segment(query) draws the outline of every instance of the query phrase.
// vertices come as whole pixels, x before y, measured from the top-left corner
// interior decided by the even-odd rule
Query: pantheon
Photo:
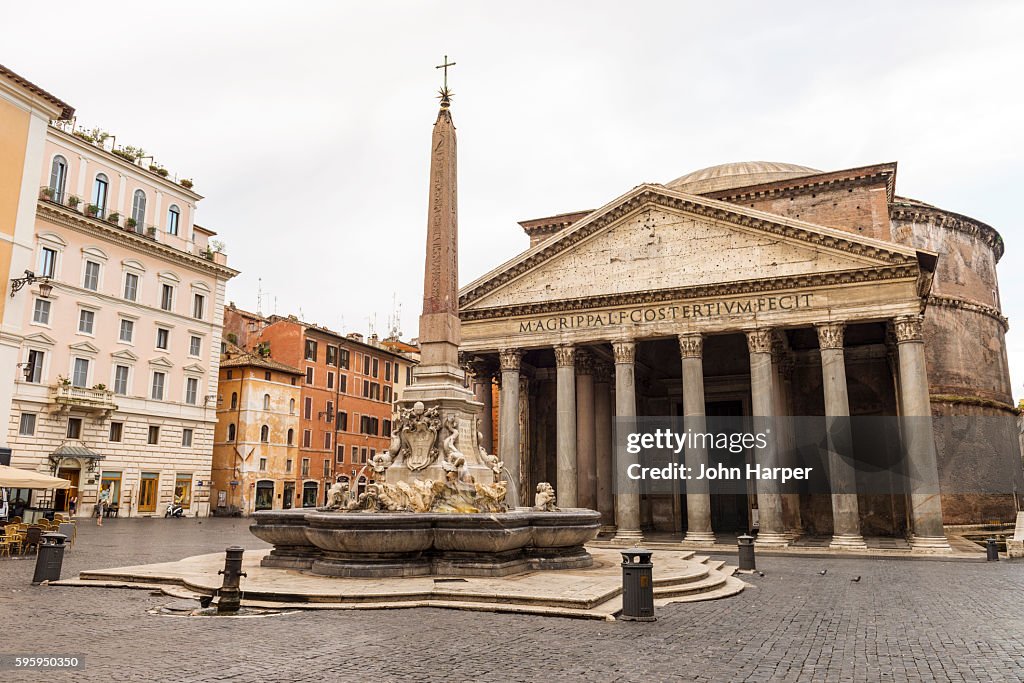
[[[1008,322],[1001,312],[996,266],[1005,248],[999,232],[981,221],[895,194],[897,165],[890,163],[826,172],[786,163],[729,163],[692,172],[666,184],[644,183],[598,208],[522,221],[531,247],[460,290],[461,350],[472,371],[478,399],[484,403],[483,446],[493,448],[514,474],[525,497],[540,482],[554,482],[561,506],[598,509],[607,532],[626,542],[661,533],[700,543],[756,528],[759,544],[772,547],[811,537],[829,539],[832,547],[863,548],[866,536],[904,539],[914,550],[944,550],[949,527],[1012,520],[1017,492],[1024,489],[1020,456],[1013,430],[968,457],[948,455],[935,423],[948,416],[1014,419],[1005,340]],[[899,466],[933,487],[880,492],[857,487],[853,492],[782,493],[753,484],[746,495],[716,495],[713,485],[689,485],[677,494],[616,494],[612,429],[614,417],[633,416],[895,416],[925,418],[929,433],[904,435]],[[970,485],[972,476],[1000,479],[997,488]]]

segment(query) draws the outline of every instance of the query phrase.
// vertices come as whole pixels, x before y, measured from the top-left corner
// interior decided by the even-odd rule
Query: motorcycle
[[[176,503],[172,503],[167,506],[165,513],[165,518],[171,517],[180,518],[184,515],[184,508],[180,505]]]

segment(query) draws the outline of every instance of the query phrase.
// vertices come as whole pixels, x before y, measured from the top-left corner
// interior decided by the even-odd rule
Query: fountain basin
[[[315,559],[321,556],[321,550],[307,539],[305,516],[309,513],[309,509],[298,508],[287,510],[271,510],[255,512],[249,531],[262,540],[273,545],[273,549],[261,562],[261,566],[291,569],[309,569]]]
[[[289,511],[283,523],[279,512],[263,511],[255,513],[251,530],[257,536],[275,545],[270,557],[278,550],[278,542],[282,543],[282,557],[308,560],[307,566],[290,565],[320,575],[350,577],[443,575],[472,576],[503,576],[533,569],[564,569],[590,566],[593,560],[582,546],[597,535],[600,525],[600,513],[591,510],[573,509],[551,512],[520,509],[504,513],[446,513],[305,511],[299,523],[299,515]],[[303,545],[294,537],[298,527],[303,530],[308,545]],[[320,555],[307,555],[312,547]]]

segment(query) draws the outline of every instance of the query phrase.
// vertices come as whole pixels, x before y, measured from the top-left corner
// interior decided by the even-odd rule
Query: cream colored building
[[[7,437],[15,466],[52,472],[73,482],[74,488],[52,501],[33,500],[41,506],[67,507],[67,497],[78,496],[78,515],[90,515],[101,485],[109,488],[120,515],[162,515],[170,500],[182,501],[188,515],[208,515],[218,370],[225,285],[237,272],[226,265],[226,256],[209,241],[215,233],[195,224],[195,206],[201,198],[187,181],[177,182],[147,165],[127,159],[105,139],[91,139],[63,123],[47,126],[33,185],[34,228],[28,258],[36,274],[47,277],[51,292],[35,284],[15,294],[21,311],[20,374],[14,379]]]

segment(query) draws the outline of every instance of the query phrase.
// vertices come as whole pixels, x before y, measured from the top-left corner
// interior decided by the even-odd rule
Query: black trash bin
[[[756,567],[754,537],[744,534],[737,537],[738,549],[738,569],[746,571],[755,571]]]
[[[37,585],[44,581],[56,581],[60,579],[63,557],[66,547],[67,536],[58,532],[42,534],[42,541],[37,553],[37,560],[31,585]]]
[[[638,548],[633,548],[628,550],[620,551],[622,556],[623,606],[620,619],[639,621],[654,621],[653,582],[653,564],[651,560],[653,552],[649,550]]]
[[[986,549],[987,561],[999,561],[999,552],[996,538],[988,538],[986,541]]]

